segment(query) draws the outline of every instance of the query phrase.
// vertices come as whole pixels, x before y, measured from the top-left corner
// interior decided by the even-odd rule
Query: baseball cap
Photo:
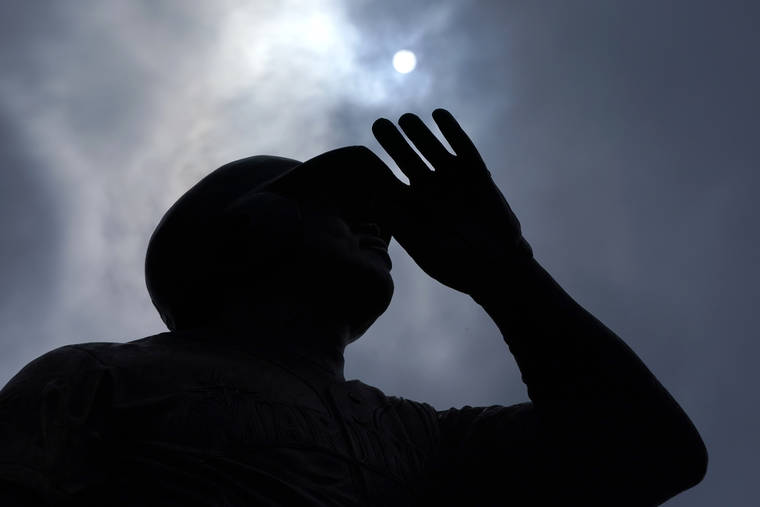
[[[146,285],[152,301],[164,321],[170,329],[174,329],[182,313],[202,311],[196,306],[206,298],[198,292],[208,288],[206,281],[213,263],[216,249],[214,232],[225,218],[225,210],[258,192],[270,191],[283,193],[298,198],[321,196],[337,204],[340,212],[355,219],[360,218],[380,225],[382,239],[389,242],[391,234],[383,219],[384,196],[391,192],[398,181],[384,162],[365,146],[348,146],[325,152],[304,162],[278,156],[258,155],[230,162],[211,172],[192,187],[176,201],[164,215],[151,236],[146,253],[145,270]]]

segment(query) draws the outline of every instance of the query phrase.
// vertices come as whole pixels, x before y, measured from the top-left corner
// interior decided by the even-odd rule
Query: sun
[[[416,56],[412,51],[404,49],[396,52],[393,57],[393,66],[397,72],[404,74],[410,73],[416,66]]]

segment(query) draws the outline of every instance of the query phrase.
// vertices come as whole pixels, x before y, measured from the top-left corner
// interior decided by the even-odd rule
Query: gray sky
[[[757,226],[758,162],[760,3],[752,1],[415,1],[324,0],[67,2],[6,0],[0,4],[0,231],[0,385],[43,352],[67,343],[132,340],[165,330],[144,289],[142,266],[148,236],[166,208],[199,177],[229,160],[264,153],[304,159],[340,145],[364,144],[382,154],[369,129],[374,118],[416,112],[432,125],[429,113],[438,106],[449,108],[471,135],[518,217],[539,261],[573,297],[617,333],[635,350],[691,417],[709,447],[710,465],[705,482],[667,503],[674,506],[758,506],[757,475],[760,470],[758,337],[755,306],[760,278]],[[426,277],[395,242],[391,245],[396,293],[389,309],[347,353],[346,374],[394,394],[446,407],[467,404],[512,404],[528,399],[519,373],[495,326],[471,299]],[[404,76],[390,66],[393,52],[404,47],[417,52],[418,68]]]

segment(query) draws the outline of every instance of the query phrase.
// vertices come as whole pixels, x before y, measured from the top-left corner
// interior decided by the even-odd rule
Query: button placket
[[[358,436],[354,435],[348,422],[348,417],[353,417],[355,411],[353,406],[360,406],[362,400],[357,394],[350,391],[350,386],[346,383],[331,385],[327,392],[332,406],[336,413],[337,419],[341,427],[346,444],[353,459],[358,462],[363,462],[360,457],[357,447]],[[368,482],[362,467],[357,467],[354,471],[356,479],[361,489],[364,499],[368,498],[369,493],[368,486]],[[357,398],[358,402],[351,399],[351,393]]]

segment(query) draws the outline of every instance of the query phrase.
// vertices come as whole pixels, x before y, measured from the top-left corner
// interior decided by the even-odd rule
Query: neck
[[[304,305],[266,302],[255,305],[254,309],[247,308],[244,312],[241,308],[228,307],[220,319],[206,330],[220,346],[232,348],[253,354],[278,360],[293,368],[312,368],[317,373],[333,379],[344,380],[344,349],[350,338],[349,325],[326,319],[327,313]]]

